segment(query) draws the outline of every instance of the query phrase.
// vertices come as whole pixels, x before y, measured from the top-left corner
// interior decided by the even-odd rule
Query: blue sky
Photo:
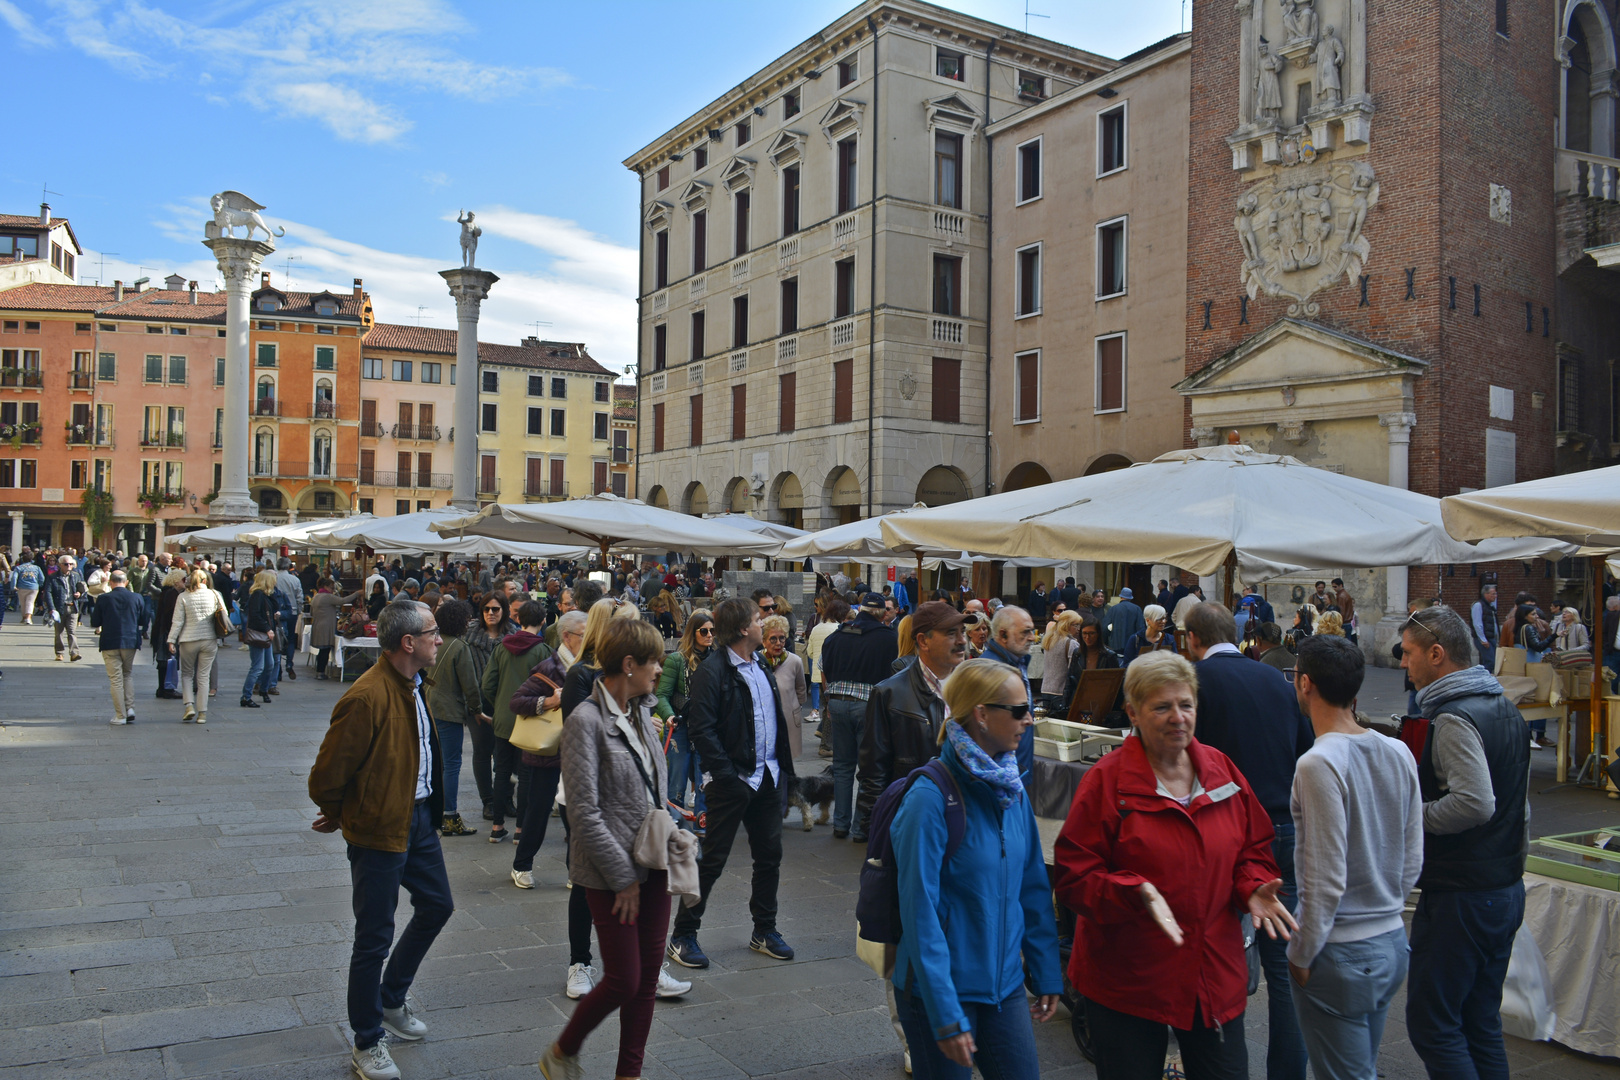
[[[0,0],[0,48],[21,113],[19,153],[0,164],[0,212],[35,213],[45,184],[55,214],[69,217],[88,254],[80,280],[160,278],[176,270],[209,286],[217,274],[200,240],[210,193],[236,187],[267,206],[267,217],[288,229],[269,265],[277,286],[345,288],[362,276],[382,320],[453,327],[453,306],[437,271],[458,262],[456,211],[474,209],[484,230],[478,263],[503,277],[484,306],[481,339],[510,342],[527,333],[588,343],[596,357],[617,371],[634,361],[636,186],[622,159],[848,9],[851,0],[778,3],[718,1],[694,8],[668,3],[449,2],[434,0]],[[1029,31],[1109,56],[1122,55],[1184,28],[1182,0],[1032,0]],[[1025,0],[954,0],[953,8],[1022,29]]]

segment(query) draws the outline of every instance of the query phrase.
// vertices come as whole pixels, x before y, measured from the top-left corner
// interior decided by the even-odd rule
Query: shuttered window
[[[950,358],[934,358],[932,364],[932,421],[944,423],[960,423],[960,382],[961,360]]]
[[[550,483],[549,494],[553,497],[561,498],[568,495],[564,475],[565,463],[564,459],[557,457],[552,457],[549,462],[550,472]]]
[[[746,438],[746,384],[737,384],[732,387],[732,413],[731,436],[733,440],[741,440]]]
[[[608,491],[608,464],[604,461],[593,462],[593,494],[599,494]]]
[[[526,489],[525,494],[529,496],[541,496],[545,494],[544,487],[544,481],[545,459],[536,457],[526,459]]]
[[[849,423],[853,417],[853,359],[839,361],[834,364],[834,423]]]
[[[1016,355],[1015,360],[1015,418],[1017,422],[1032,422],[1040,419],[1040,353],[1035,351]]]
[[[693,215],[693,272],[698,273],[706,270],[707,236],[707,217],[706,212],[699,212]]]
[[[1125,393],[1125,335],[1120,334],[1099,338],[1096,342],[1096,399],[1095,412],[1111,412],[1122,411],[1126,408]]]
[[[691,395],[689,400],[690,408],[690,446],[701,446],[703,439],[703,394]]]
[[[779,433],[790,433],[796,430],[796,373],[790,372],[779,376]]]
[[[653,407],[653,453],[662,452],[664,448],[665,416],[665,404],[656,402]]]

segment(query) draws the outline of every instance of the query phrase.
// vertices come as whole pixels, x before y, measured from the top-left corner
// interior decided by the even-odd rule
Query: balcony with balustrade
[[[362,468],[359,472],[359,485],[383,488],[430,490],[450,490],[453,484],[453,474],[416,471],[391,471]]]
[[[312,419],[332,419],[336,420],[347,419],[342,414],[341,406],[333,401],[316,401],[308,406],[308,416]]]
[[[437,441],[441,438],[439,426],[432,424],[402,424],[394,424],[390,432],[394,438],[402,440],[419,441]]]
[[[525,483],[524,494],[526,501],[541,501],[557,499],[567,499],[569,495],[569,482],[554,483],[547,481],[529,481]]]
[[[71,391],[93,391],[93,372],[76,370],[69,373],[68,386]]]
[[[41,388],[43,384],[43,372],[36,368],[0,368],[0,388]]]

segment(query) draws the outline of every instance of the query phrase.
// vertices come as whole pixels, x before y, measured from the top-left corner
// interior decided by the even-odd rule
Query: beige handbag
[[[508,740],[515,748],[544,756],[556,756],[559,752],[564,716],[559,707],[536,715],[520,715],[515,718],[514,726]],[[537,675],[541,680],[554,691],[561,689],[543,675]]]

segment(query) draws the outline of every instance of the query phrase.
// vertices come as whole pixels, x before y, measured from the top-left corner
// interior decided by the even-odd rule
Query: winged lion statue
[[[214,216],[208,231],[211,236],[232,237],[234,228],[241,227],[245,229],[245,238],[251,240],[255,229],[262,230],[268,239],[285,235],[285,230],[272,231],[259,213],[264,207],[243,194],[232,189],[213,195],[210,201]]]

